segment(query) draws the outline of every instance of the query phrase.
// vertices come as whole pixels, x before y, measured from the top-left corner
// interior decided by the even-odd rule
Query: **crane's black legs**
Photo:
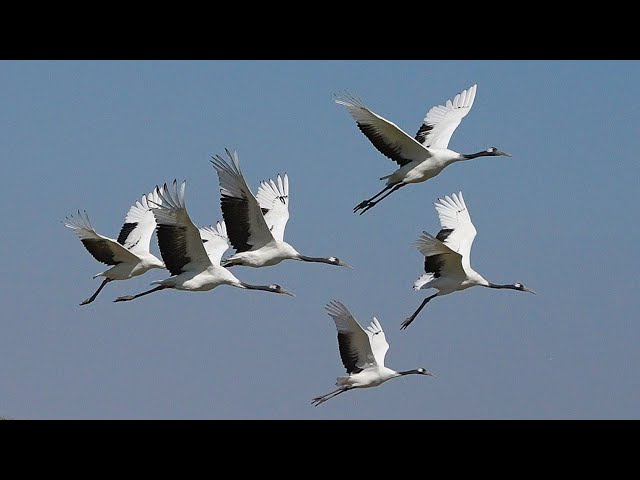
[[[131,295],[121,296],[115,299],[114,302],[116,302],[129,301],[148,294],[170,287],[163,285],[159,285],[159,286],[144,292],[135,295]]]
[[[361,209],[365,207],[377,197],[385,192],[391,188],[392,188],[392,185],[386,185],[382,190],[372,197],[370,199],[364,200],[355,207],[353,211],[354,213]]]
[[[113,279],[107,278],[105,278],[102,283],[92,296],[80,303],[81,306],[84,305],[88,304],[94,301],[97,296],[107,283],[108,283]]]
[[[380,192],[369,199],[364,201],[357,205],[354,209],[354,213],[361,209],[360,215],[361,215],[374,206],[389,195],[403,186],[407,184],[403,183],[399,183],[392,186],[390,185],[386,187]],[[376,201],[373,201],[373,199],[380,195],[390,189],[388,192]]]
[[[334,397],[342,393],[347,391],[351,388],[347,387],[341,387],[337,389],[324,395],[317,397],[312,400],[312,405],[317,406]]]
[[[401,326],[401,330],[405,329],[409,326],[424,307],[431,299],[435,298],[438,294],[438,293],[435,294],[429,297],[425,298],[421,304],[415,312],[403,322]]]

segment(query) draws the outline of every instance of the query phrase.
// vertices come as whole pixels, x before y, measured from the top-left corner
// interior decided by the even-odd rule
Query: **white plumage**
[[[168,288],[191,291],[207,291],[222,285],[230,285],[238,288],[268,291],[274,293],[293,295],[278,285],[274,284],[264,286],[247,284],[239,280],[228,270],[218,263],[229,244],[224,236],[225,226],[218,223],[215,229],[205,227],[199,230],[189,217],[184,200],[185,182],[178,187],[176,179],[171,192],[165,184],[163,193],[157,186],[160,200],[155,207],[151,209],[156,218],[158,242],[163,259],[172,276],[164,280],[151,283],[159,286],[138,294],[118,297],[115,302],[128,301],[153,292]]]
[[[200,235],[206,252],[210,260],[213,265],[219,265],[223,255],[229,247],[229,246],[225,223],[218,221],[215,227],[211,226],[199,227]]]
[[[324,395],[316,397],[311,402],[316,406],[346,391],[356,388],[368,388],[377,386],[392,378],[410,374],[433,375],[432,373],[423,368],[399,372],[384,366],[385,356],[389,348],[384,332],[376,316],[365,330],[352,315],[344,304],[335,300],[327,304],[326,309],[328,313],[334,321],[338,332],[338,343],[340,358],[349,375],[338,377],[336,383],[337,389]]]
[[[461,92],[443,105],[432,107],[427,113],[415,137],[411,137],[394,123],[375,113],[365,106],[361,100],[347,95],[335,99],[336,103],[347,108],[359,128],[377,150],[398,164],[399,168],[393,173],[379,178],[386,181],[386,186],[374,196],[361,202],[354,208],[354,212],[364,213],[392,193],[405,185],[423,182],[436,176],[447,166],[455,162],[485,156],[511,156],[493,147],[473,154],[461,154],[448,148],[450,138],[462,120],[469,112],[474,102],[477,88],[476,84]],[[374,199],[386,192],[378,201]]]
[[[274,239],[281,242],[284,241],[284,234],[286,225],[289,219],[289,184],[287,174],[284,174],[284,180],[279,174],[277,177],[277,183],[270,179],[267,181],[261,181],[257,192],[256,197],[262,211],[266,223]]]
[[[222,262],[222,266],[229,267],[239,265],[253,267],[261,267],[275,265],[286,259],[325,263],[332,265],[351,267],[336,257],[311,257],[300,254],[296,249],[284,240],[285,227],[289,218],[289,183],[287,175],[277,177],[277,183],[272,180],[260,184],[257,196],[253,195],[244,178],[239,166],[238,153],[226,150],[230,162],[218,155],[212,158],[212,164],[218,174],[221,197],[221,209],[225,221],[230,242],[236,253]]]
[[[83,301],[80,305],[85,305],[94,301],[97,296],[107,283],[113,280],[123,280],[140,275],[153,268],[165,268],[164,263],[150,252],[150,240],[156,225],[155,218],[149,207],[149,203],[159,199],[158,194],[155,190],[145,195],[133,205],[129,209],[117,240],[98,234],[90,221],[86,211],[82,212],[78,211],[77,217],[69,216],[63,224],[75,232],[91,255],[98,261],[111,266],[108,270],[97,274],[92,278],[104,277],[103,282],[92,296]]]
[[[461,192],[440,199],[434,204],[442,227],[436,238],[424,231],[414,244],[425,258],[424,267],[426,273],[419,277],[414,284],[414,290],[434,288],[439,291],[424,300],[415,312],[402,323],[401,329],[406,329],[428,302],[433,298],[469,288],[475,286],[481,286],[500,289],[509,289],[535,293],[520,283],[508,284],[492,284],[470,267],[470,255],[472,244],[477,232],[471,220],[468,210]]]

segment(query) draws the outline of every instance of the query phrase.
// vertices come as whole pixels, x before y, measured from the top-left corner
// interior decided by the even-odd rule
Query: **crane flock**
[[[222,219],[209,226],[197,227],[190,218],[185,201],[186,181],[159,184],[132,205],[116,240],[97,233],[84,210],[65,218],[63,224],[74,231],[90,255],[111,268],[93,276],[104,278],[96,291],[79,305],[91,304],[108,282],[139,276],[154,268],[169,270],[170,277],[152,282],[153,288],[136,294],[117,297],[113,302],[127,302],[161,290],[208,291],[222,285],[294,296],[277,283],[255,285],[242,281],[231,272],[232,267],[249,267],[258,268],[277,265],[285,259],[353,268],[337,256],[317,257],[304,255],[283,239],[289,218],[289,176],[285,173],[260,183],[254,196],[241,170],[237,152],[225,148],[226,158],[216,153],[210,161],[218,178]],[[335,103],[346,108],[359,129],[376,149],[398,165],[397,171],[379,178],[386,181],[384,188],[375,195],[358,203],[352,210],[362,215],[391,194],[406,185],[424,182],[438,175],[450,164],[485,156],[512,156],[494,147],[463,155],[447,148],[453,133],[474,104],[477,88],[476,83],[443,104],[430,108],[413,138],[390,121],[372,111],[357,97],[347,94],[335,96]],[[470,267],[470,252],[476,233],[461,191],[439,198],[434,204],[442,227],[435,237],[424,230],[414,245],[424,257],[424,273],[413,283],[414,290],[434,288],[438,292],[425,298],[416,310],[399,325],[401,330],[406,329],[432,298],[478,286],[535,293],[521,283],[493,284]],[[325,307],[337,330],[338,352],[348,375],[337,378],[335,390],[312,399],[315,406],[351,389],[376,387],[390,379],[413,374],[435,376],[425,368],[397,371],[383,365],[389,347],[381,324],[375,316],[365,330],[341,301],[332,299]],[[155,231],[161,260],[150,252],[150,242]],[[223,257],[228,249],[235,250],[231,255]]]

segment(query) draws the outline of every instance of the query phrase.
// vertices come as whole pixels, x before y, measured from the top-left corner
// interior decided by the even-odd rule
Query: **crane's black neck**
[[[242,282],[240,282],[242,288],[254,290],[273,291],[274,291],[274,289],[273,285],[254,285]]]
[[[460,156],[461,160],[467,160],[476,158],[484,156],[495,156],[494,154],[485,150],[479,152],[468,154],[461,154]]]
[[[302,255],[299,255],[298,258],[299,260],[309,262],[315,262],[322,263],[333,264],[336,263],[332,261],[328,258],[322,257],[310,257]]]
[[[488,283],[487,287],[491,288],[500,289],[511,289],[518,290],[518,286],[517,288],[516,285],[510,284],[498,284]]]
[[[421,374],[421,371],[417,369],[411,369],[413,370],[402,371],[398,372],[400,376],[401,375],[417,374]]]

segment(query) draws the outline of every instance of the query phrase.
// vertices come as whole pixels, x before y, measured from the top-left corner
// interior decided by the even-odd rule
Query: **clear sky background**
[[[25,419],[640,419],[640,310],[638,302],[640,149],[640,61],[305,61],[0,61],[0,138],[3,220],[1,243],[0,416]],[[259,181],[286,172],[290,179],[290,213],[285,238],[304,255],[340,257],[355,269],[290,261],[262,269],[234,268],[239,279],[255,283],[279,283],[296,294],[295,298],[222,286],[208,292],[163,291],[128,303],[112,303],[116,296],[148,290],[150,282],[169,276],[158,269],[131,280],[110,283],[90,306],[79,306],[101,283],[92,276],[108,268],[94,260],[61,220],[78,209],[86,209],[98,232],[116,238],[130,204],[159,183],[187,179],[186,202],[193,221],[202,226],[221,219],[217,176],[208,159],[226,148],[237,149],[244,175],[255,193]],[[450,141],[451,149],[469,154],[495,145],[514,157],[488,157],[452,165],[430,181],[400,189],[361,217],[352,213],[353,206],[384,187],[379,179],[397,166],[373,148],[344,108],[333,103],[332,94],[345,90],[357,95],[373,110],[413,135],[430,107],[442,103],[473,83],[479,84],[475,104]],[[406,331],[399,324],[434,290],[413,291],[412,284],[423,272],[423,258],[412,245],[423,229],[434,234],[441,228],[433,204],[438,197],[462,190],[478,233],[472,251],[472,266],[493,283],[523,282],[538,295],[477,287],[432,300]],[[334,389],[336,377],[345,373],[338,351],[335,326],[323,308],[332,298],[342,301],[363,325],[376,315],[391,345],[385,363],[398,371],[425,366],[436,378],[412,376],[391,380],[377,388],[351,391],[314,408],[310,399]],[[154,235],[151,250],[159,254]]]

